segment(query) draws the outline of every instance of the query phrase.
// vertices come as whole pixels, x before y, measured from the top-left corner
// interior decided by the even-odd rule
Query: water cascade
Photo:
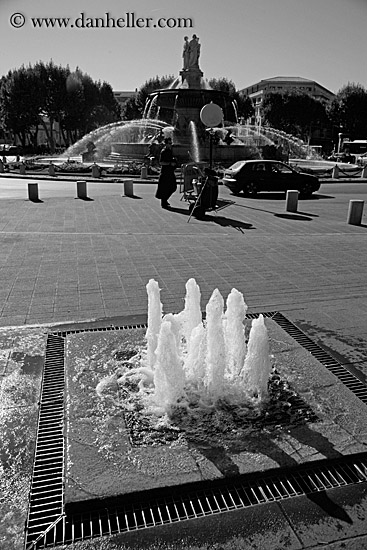
[[[148,144],[153,140],[155,135],[161,131],[172,130],[173,127],[162,121],[155,119],[146,118],[129,121],[121,121],[109,124],[91,132],[66,150],[60,157],[65,158],[74,157],[82,154],[87,147],[88,142],[93,142],[96,149],[96,160],[102,160],[111,153],[111,144],[115,142],[122,142],[131,157],[143,158],[147,151]]]
[[[200,162],[200,155],[199,142],[198,138],[197,129],[194,121],[190,121],[189,125],[189,129],[191,137],[191,153],[192,157],[195,162]]]
[[[169,414],[173,407],[183,407],[190,408],[192,405],[207,408],[215,407],[219,402],[234,406],[259,406],[266,401],[268,394],[268,383],[271,372],[267,329],[262,315],[252,322],[247,346],[245,335],[245,320],[247,307],[242,294],[234,288],[228,295],[225,308],[224,300],[218,289],[214,290],[206,306],[206,317],[203,322],[200,305],[201,295],[199,287],[194,279],[189,279],[186,284],[185,308],[178,314],[169,313],[163,316],[158,283],[151,278],[146,287],[148,296],[148,326],[146,334],[147,348],[141,353],[138,367],[129,370],[125,377],[138,378],[141,397],[145,410],[159,416]]]

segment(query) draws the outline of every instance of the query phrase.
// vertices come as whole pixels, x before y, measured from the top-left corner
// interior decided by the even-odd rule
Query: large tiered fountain
[[[237,120],[237,107],[226,92],[211,89],[199,66],[200,46],[194,39],[186,42],[193,50],[183,54],[183,67],[178,76],[168,88],[154,91],[147,97],[143,119],[116,122],[97,129],[84,137],[66,151],[62,156],[70,158],[81,156],[83,161],[117,161],[132,160],[143,161],[149,158],[159,159],[159,147],[152,155],[152,148],[162,143],[164,137],[168,136],[173,139],[174,154],[180,164],[192,161],[209,162],[211,157],[209,132],[214,133],[214,157],[217,164],[227,166],[239,160],[250,158],[274,158],[285,160],[290,158],[305,159],[309,154],[309,148],[302,140],[273,128],[239,124]],[[203,123],[200,116],[203,107],[212,103],[219,106],[223,114],[222,121],[216,128],[207,128]],[[230,135],[230,143],[225,139]]]
[[[222,91],[211,89],[199,66],[199,49],[197,39],[193,38],[188,44],[193,51],[183,56],[184,66],[179,75],[168,88],[155,91],[148,96],[144,115],[146,119],[150,122],[152,115],[158,119],[163,112],[168,128],[163,130],[172,134],[174,146],[174,154],[180,163],[186,162],[193,159],[197,161],[208,161],[210,157],[210,142],[207,130],[200,118],[201,109],[206,105],[212,103],[217,104],[223,111],[223,121],[236,123],[236,107],[230,99],[228,93]],[[240,140],[236,140],[230,147],[224,142],[217,143],[215,157],[218,162],[231,163],[246,156],[246,145]],[[124,142],[113,141],[111,145],[112,153],[124,154],[131,149],[136,154],[140,148],[146,154],[146,144],[142,143],[135,147]]]

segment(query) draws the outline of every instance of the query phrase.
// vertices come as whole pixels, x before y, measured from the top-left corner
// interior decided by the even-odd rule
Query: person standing
[[[177,165],[177,162],[173,155],[172,148],[172,139],[169,137],[164,140],[165,145],[160,154],[160,158],[161,172],[159,177],[157,190],[155,196],[156,198],[161,200],[161,207],[167,209],[171,208],[168,202],[169,197],[177,190],[177,184],[175,174],[175,169]]]

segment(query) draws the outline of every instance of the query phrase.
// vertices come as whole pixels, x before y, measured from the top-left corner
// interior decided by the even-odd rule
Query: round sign
[[[218,105],[213,103],[209,103],[204,106],[203,107],[200,112],[200,118],[204,125],[211,128],[217,127],[221,123],[223,119],[223,111]]]

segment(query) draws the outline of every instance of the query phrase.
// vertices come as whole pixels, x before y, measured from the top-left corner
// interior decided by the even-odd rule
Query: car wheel
[[[313,189],[311,184],[305,184],[299,189],[300,197],[301,198],[307,198],[311,196],[313,192]]]
[[[255,197],[257,196],[258,190],[257,186],[254,182],[250,182],[246,184],[244,188],[244,193],[246,196]]]

